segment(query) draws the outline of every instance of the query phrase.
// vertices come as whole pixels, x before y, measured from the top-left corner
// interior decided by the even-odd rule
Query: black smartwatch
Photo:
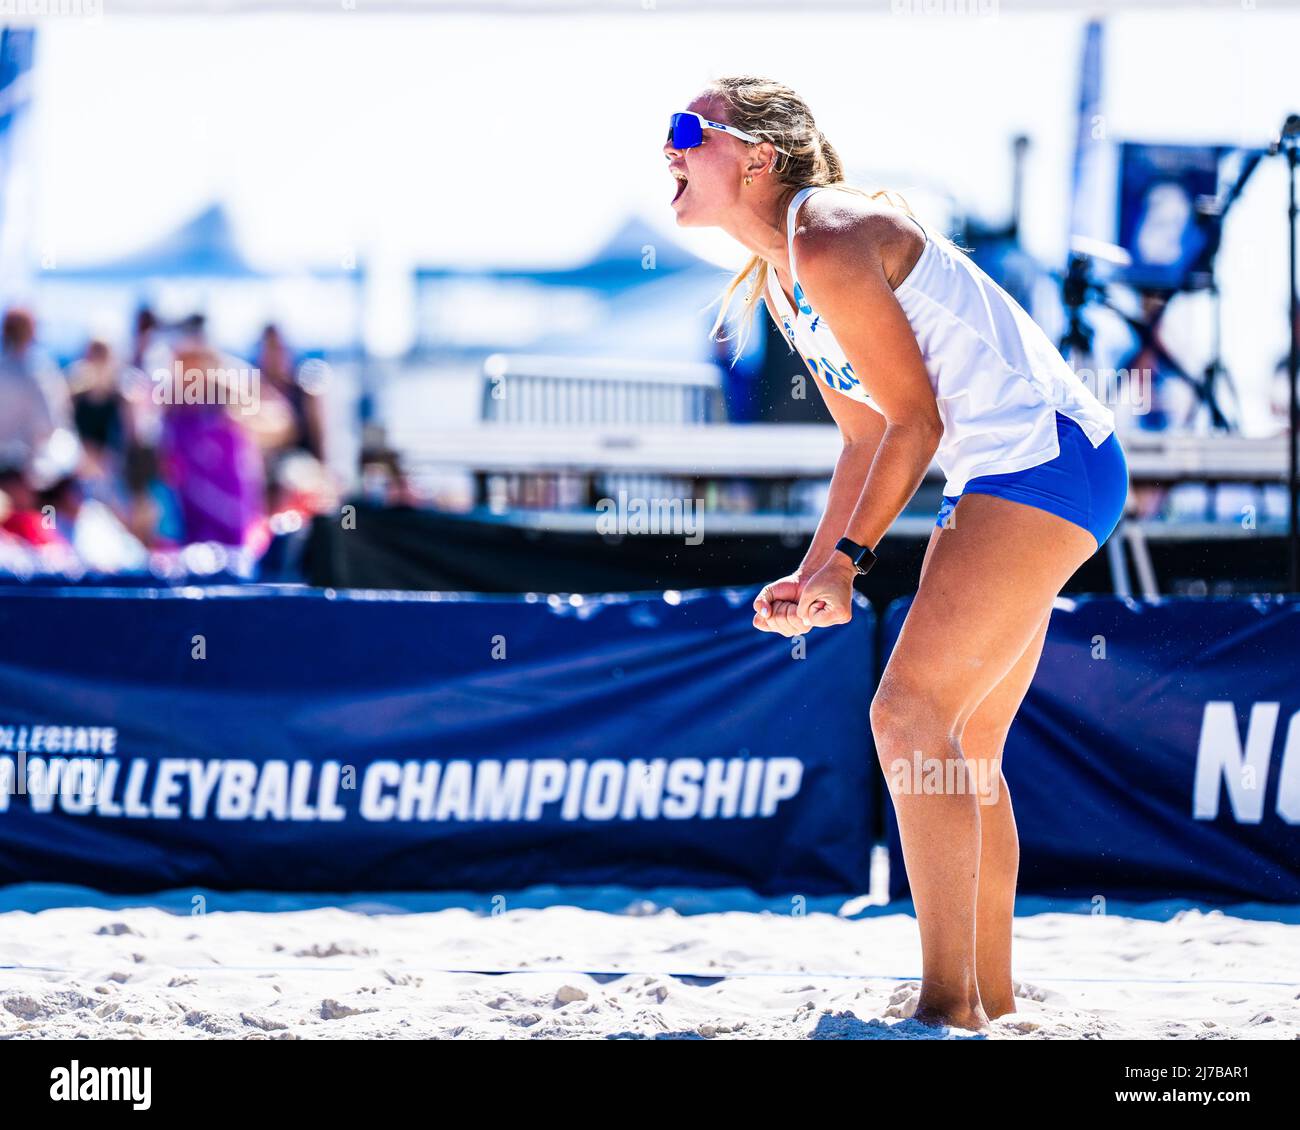
[[[876,555],[870,548],[860,545],[846,537],[841,537],[834,548],[850,558],[858,575],[865,575],[876,561]]]

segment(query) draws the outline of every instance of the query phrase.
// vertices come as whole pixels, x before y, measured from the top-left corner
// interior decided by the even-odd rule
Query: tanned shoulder
[[[912,264],[924,248],[924,239],[916,225],[895,208],[851,192],[823,192],[812,195],[800,208],[793,243],[796,266],[801,277],[810,270],[815,273],[830,269],[878,270],[888,279],[905,275],[898,267]]]

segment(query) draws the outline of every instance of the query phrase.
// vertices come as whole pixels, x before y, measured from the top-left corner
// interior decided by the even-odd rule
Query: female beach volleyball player
[[[1000,764],[1004,741],[1038,664],[1054,599],[1071,575],[1105,542],[1121,517],[1127,493],[1127,467],[1110,411],[1089,391],[1026,313],[958,248],[887,198],[844,185],[841,163],[802,98],[781,83],[751,76],[717,79],[672,120],[664,152],[678,187],[672,202],[679,226],[719,226],[753,254],[723,294],[715,335],[740,284],[753,280],[744,302],[746,322],[760,296],[811,373],[843,437],[823,516],[798,570],[764,587],[755,601],[755,627],[788,636],[849,621],[853,578],[874,563],[876,546],[916,491],[933,457],[946,475],[944,499],[924,556],[919,587],[870,707],[871,726],[892,797],[921,935],[923,970],[917,1020],[975,1030],[1014,1010],[1011,945],[1019,840]],[[916,765],[915,750],[947,787],[908,781],[902,768]]]

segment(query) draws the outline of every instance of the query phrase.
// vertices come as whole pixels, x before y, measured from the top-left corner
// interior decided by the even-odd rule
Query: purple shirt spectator
[[[215,405],[193,405],[169,409],[164,416],[160,447],[167,478],[179,499],[185,542],[212,541],[231,546],[242,545],[248,532],[264,517],[264,474],[261,454],[255,442],[222,406]]]

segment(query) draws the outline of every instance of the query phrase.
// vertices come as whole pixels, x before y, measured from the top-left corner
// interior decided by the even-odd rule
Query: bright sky
[[[1056,264],[1063,258],[1082,14],[1066,12],[988,17],[779,12],[682,14],[654,8],[602,15],[377,15],[340,6],[329,14],[62,19],[45,26],[37,51],[38,243],[62,263],[113,257],[169,231],[214,198],[227,203],[246,254],[260,265],[331,264],[353,253],[396,273],[418,263],[556,263],[581,261],[631,211],[674,232],[670,183],[660,149],[667,113],[684,105],[709,76],[736,71],[774,74],[802,92],[855,177],[916,192],[925,185],[995,219],[1008,205],[1009,139],[1019,131],[1033,138],[1026,185],[1026,239],[1031,251]],[[1262,144],[1275,135],[1286,110],[1300,110],[1295,60],[1300,14],[1245,0],[1240,8],[1141,12],[1112,17],[1107,25],[1105,127],[1112,138]],[[1277,360],[1285,331],[1285,168],[1274,160],[1259,172],[1229,227],[1222,264],[1228,363],[1258,376]],[[739,250],[721,233],[678,232],[687,245],[723,263],[739,262]]]

